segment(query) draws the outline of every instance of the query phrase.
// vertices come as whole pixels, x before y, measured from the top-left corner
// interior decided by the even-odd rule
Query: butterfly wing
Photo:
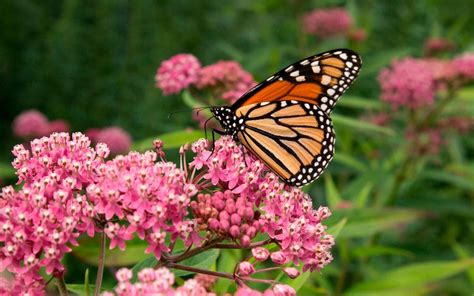
[[[309,183],[318,177],[333,158],[335,139],[331,119],[318,105],[291,100],[289,101],[265,102],[248,105],[238,109],[236,115],[238,120],[243,119],[242,128],[237,134],[238,140],[263,161],[289,185],[301,186]]]
[[[361,59],[359,55],[353,51],[348,49],[336,49],[301,60],[281,70],[250,90],[231,106],[236,112],[239,108],[263,102],[268,102],[288,100],[295,100],[300,102],[314,104],[320,107],[322,111],[330,114],[335,104],[341,95],[346,91],[356,78],[361,68]]]

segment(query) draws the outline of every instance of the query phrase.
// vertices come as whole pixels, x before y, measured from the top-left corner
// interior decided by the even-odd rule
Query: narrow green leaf
[[[151,137],[137,142],[132,145],[132,150],[140,151],[144,151],[148,150],[153,149],[153,142],[155,139],[159,139],[163,141],[164,145],[164,149],[171,149],[178,148],[187,143],[190,143],[205,137],[205,133],[201,130],[189,130],[187,129],[163,134],[155,137]]]
[[[389,128],[380,126],[363,121],[345,116],[342,115],[332,114],[331,117],[335,125],[344,126],[348,128],[352,128],[352,129],[364,132],[373,133],[378,133],[390,136],[394,136],[395,132]]]
[[[85,272],[84,287],[84,291],[86,296],[89,296],[90,295],[90,291],[89,274],[89,268],[87,268]]]
[[[334,225],[328,228],[327,233],[331,234],[334,238],[338,238],[337,237],[346,224],[347,220],[347,218],[343,218],[343,219]]]
[[[0,163],[0,178],[11,178],[15,177],[15,171],[11,165],[11,164],[4,163]]]
[[[341,197],[335,184],[330,174],[325,174],[324,178],[325,182],[326,196],[327,202],[330,208],[333,208],[337,206],[341,201]]]
[[[121,251],[120,249],[116,248],[112,250],[106,249],[105,266],[109,267],[112,266],[125,266],[135,264],[148,256],[145,251],[147,244],[143,241],[136,238],[126,243],[128,244],[125,251]],[[100,250],[100,245],[97,238],[82,237],[78,240],[80,245],[74,248],[72,254],[84,262],[96,266]]]
[[[67,289],[68,291],[73,293],[76,295],[81,296],[85,296],[92,295],[95,289],[95,285],[89,285],[87,289],[86,286],[82,284],[66,284]]]
[[[366,98],[355,96],[348,95],[344,95],[344,99],[339,101],[338,102],[338,106],[353,108],[368,110],[380,110],[384,107],[381,102],[380,100]]]
[[[339,238],[356,238],[367,237],[379,232],[396,227],[402,224],[407,223],[419,218],[422,214],[421,212],[403,209],[361,209],[359,210],[353,210],[346,214],[348,217],[348,221],[339,234]]]
[[[370,257],[386,255],[391,255],[398,256],[414,258],[414,254],[412,252],[402,249],[393,247],[376,245],[377,246],[363,246],[353,249],[352,252],[353,256],[358,257]]]
[[[354,203],[357,208],[364,208],[367,204],[368,199],[371,191],[373,187],[373,185],[372,183],[368,183],[363,187],[362,187],[360,191],[356,194],[355,195],[354,199]]]
[[[467,259],[471,257],[470,253],[467,247],[465,247],[457,243],[454,243],[452,247],[454,252],[455,252],[459,259]],[[472,267],[469,267],[467,273],[471,284],[474,284],[474,266],[470,266]]]
[[[474,190],[474,182],[472,182],[472,179],[459,175],[445,171],[439,170],[426,170],[422,172],[421,177],[432,180],[448,183],[459,188],[463,188],[467,190]]]
[[[468,258],[470,259],[455,261],[438,261],[422,263],[418,263],[402,267],[386,272],[377,277],[355,285],[348,291],[347,295],[353,295],[363,293],[383,293],[391,291],[395,291],[412,287],[414,288],[431,284],[450,277],[456,274],[464,271],[468,268],[474,265],[474,258]]]
[[[212,249],[205,252],[196,255],[183,261],[179,263],[186,266],[193,267],[203,269],[210,269],[216,261],[219,255],[219,250],[217,249]],[[192,274],[193,272],[175,269],[174,271],[175,275],[181,277],[187,275]]]
[[[149,256],[138,263],[132,267],[132,274],[133,272],[132,282],[136,282],[139,271],[140,271],[145,268],[154,268],[158,263],[158,261],[155,256]]]
[[[360,172],[364,172],[367,171],[367,166],[362,162],[358,160],[352,156],[348,154],[346,154],[342,152],[336,152],[334,156],[334,161]]]
[[[228,250],[222,250],[218,259],[217,263],[217,267],[219,271],[232,273],[236,264],[242,259],[242,250],[237,249],[233,250],[232,249]],[[215,290],[218,295],[222,295],[229,292],[229,289],[233,282],[227,279],[223,278],[219,278],[214,286]]]

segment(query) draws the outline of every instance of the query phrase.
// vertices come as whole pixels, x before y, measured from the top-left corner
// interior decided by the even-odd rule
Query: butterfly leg
[[[211,153],[209,157],[211,157],[213,154],[215,146],[215,135],[216,133],[220,135],[224,135],[227,134],[223,131],[218,130],[213,128],[212,131],[212,146]]]

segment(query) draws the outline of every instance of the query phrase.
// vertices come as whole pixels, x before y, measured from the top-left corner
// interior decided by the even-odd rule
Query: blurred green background
[[[180,52],[192,53],[205,65],[221,60],[236,60],[259,81],[292,62],[312,54],[339,47],[349,47],[359,52],[364,61],[361,75],[333,112],[338,139],[336,157],[324,176],[306,189],[318,205],[328,205],[334,212],[331,231],[338,234],[333,263],[323,270],[300,278],[297,284],[301,295],[357,293],[377,293],[401,295],[471,295],[474,287],[474,206],[474,139],[471,131],[462,135],[451,134],[443,140],[447,143],[439,154],[408,158],[410,148],[405,145],[403,118],[387,126],[374,125],[362,119],[369,115],[380,111],[392,112],[379,99],[378,73],[394,59],[406,56],[422,56],[427,38],[442,37],[454,42],[456,49],[446,57],[474,49],[474,4],[470,1],[410,0],[394,1],[300,1],[295,0],[235,1],[109,1],[51,1],[2,0],[0,6],[0,160],[4,169],[12,159],[10,148],[21,141],[13,136],[11,125],[15,116],[27,109],[37,109],[51,119],[63,119],[69,122],[72,131],[84,131],[89,128],[116,125],[122,127],[132,136],[134,143],[171,132],[197,126],[188,107],[178,95],[165,97],[154,85],[154,74],[162,61]],[[321,40],[302,32],[300,16],[313,9],[335,6],[346,8],[354,19],[354,24],[365,31],[367,38],[359,43],[343,38]],[[467,86],[457,92],[463,115],[473,117],[474,88]],[[71,263],[67,281],[82,284],[85,268],[73,266],[90,253],[66,258]],[[221,255],[216,266],[233,265],[232,256]],[[14,177],[7,168],[2,177],[4,184],[14,182]],[[169,112],[186,109],[168,119]],[[107,285],[114,286],[113,278],[109,275]],[[221,293],[231,288],[220,285]],[[458,110],[453,102],[452,114]],[[124,263],[134,265],[133,258]]]

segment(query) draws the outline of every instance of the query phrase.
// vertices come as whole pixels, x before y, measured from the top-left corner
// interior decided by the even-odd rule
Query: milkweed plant
[[[80,236],[100,237],[101,249],[96,287],[96,295],[100,290],[105,248],[126,250],[128,241],[136,237],[147,242],[146,252],[151,254],[158,260],[154,269],[144,269],[139,272],[137,281],[132,281],[132,270],[122,268],[115,274],[119,284],[114,291],[103,295],[155,295],[161,293],[169,295],[214,295],[207,291],[204,282],[211,280],[205,277],[190,279],[177,289],[173,288],[174,277],[170,269],[186,270],[212,278],[222,277],[235,282],[238,286],[237,295],[248,295],[250,288],[247,283],[258,282],[269,284],[267,295],[294,295],[295,291],[288,285],[280,284],[274,279],[257,278],[257,274],[280,270],[290,278],[297,278],[301,271],[320,270],[332,260],[330,250],[334,243],[333,237],[327,233],[323,221],[331,215],[327,207],[314,207],[310,197],[297,188],[286,186],[258,160],[227,136],[215,141],[213,150],[204,138],[181,148],[179,164],[167,161],[159,139],[154,142],[155,150],[142,153],[133,152],[108,159],[110,151],[105,144],[99,143],[93,148],[89,139],[81,133],[55,133],[30,142],[30,148],[20,145],[15,146],[13,165],[18,176],[17,188],[9,186],[3,188],[0,203],[0,240],[2,244],[1,269],[9,271],[13,277],[1,285],[4,293],[42,295],[46,284],[40,269],[62,281],[66,269],[60,260],[76,247]],[[233,272],[229,273],[186,266],[180,262],[211,249],[237,249],[248,250],[249,256],[237,264]],[[179,240],[185,245],[183,250],[174,249]]]

